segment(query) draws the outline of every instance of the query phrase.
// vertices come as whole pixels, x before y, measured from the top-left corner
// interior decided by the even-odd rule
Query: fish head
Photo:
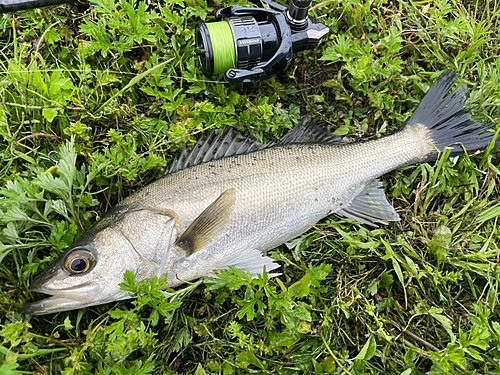
[[[123,280],[123,275],[127,269],[137,274],[144,273],[138,260],[139,256],[132,243],[117,228],[99,226],[88,231],[70,248],[33,280],[29,290],[51,295],[51,297],[35,302],[26,304],[23,309],[24,314],[35,315],[40,315],[76,309],[131,298],[128,292],[121,290],[119,285]]]

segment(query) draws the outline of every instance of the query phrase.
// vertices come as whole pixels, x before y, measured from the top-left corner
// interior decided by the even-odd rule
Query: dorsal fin
[[[227,126],[222,129],[215,129],[204,135],[200,139],[190,152],[186,146],[178,159],[175,159],[168,173],[176,172],[186,168],[226,157],[248,153],[270,146],[270,144],[264,145],[258,141],[242,135],[234,128]]]
[[[288,133],[280,140],[279,145],[292,144],[335,144],[339,145],[343,144],[340,136],[333,135],[320,128],[309,118],[304,118],[295,126],[293,130]]]
[[[190,152],[186,145],[179,158],[175,159],[168,173],[172,173],[197,165],[226,157],[248,153],[276,145],[279,146],[289,144],[343,144],[340,137],[329,133],[321,129],[309,118],[305,118],[296,125],[293,130],[288,133],[276,144],[275,143],[263,144],[258,141],[242,135],[234,128],[227,126],[222,129],[215,129],[202,136]]]

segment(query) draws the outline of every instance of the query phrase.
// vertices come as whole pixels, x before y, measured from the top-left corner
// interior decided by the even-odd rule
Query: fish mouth
[[[36,302],[28,303],[23,307],[23,312],[28,315],[41,315],[77,309],[94,305],[101,302],[94,301],[99,291],[99,287],[97,283],[93,282],[89,282],[78,286],[64,289],[54,289],[46,287],[30,287],[30,290],[50,295],[53,297],[46,298]]]

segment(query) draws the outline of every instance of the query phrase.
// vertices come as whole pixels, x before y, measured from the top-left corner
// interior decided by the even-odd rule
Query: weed
[[[294,56],[286,82],[275,78],[258,84],[233,84],[205,78],[196,65],[194,55],[194,27],[199,19],[212,21],[218,2],[179,0],[153,3],[124,0],[96,0],[97,5],[67,5],[8,14],[0,18],[0,242],[0,373],[17,375],[26,372],[46,374],[237,374],[242,373],[315,374],[500,374],[500,351],[498,218],[500,214],[498,152],[492,145],[482,155],[453,158],[443,154],[437,163],[402,168],[385,177],[388,195],[402,218],[400,224],[373,228],[333,216],[319,223],[314,230],[268,253],[282,265],[282,276],[271,279],[266,273],[254,279],[234,267],[175,290],[165,289],[166,280],[156,278],[135,284],[132,274],[125,274],[122,289],[132,294],[132,300],[53,315],[28,317],[20,313],[24,304],[35,297],[27,288],[33,275],[42,270],[96,222],[104,212],[132,192],[163,175],[171,161],[202,132],[228,124],[263,142],[283,136],[300,118],[308,115],[346,140],[368,140],[396,131],[410,115],[432,82],[443,70],[454,69],[470,87],[469,101],[476,119],[493,123],[500,118],[499,3],[494,0],[387,1],[383,0],[313,1],[312,13],[333,30],[326,44]]]

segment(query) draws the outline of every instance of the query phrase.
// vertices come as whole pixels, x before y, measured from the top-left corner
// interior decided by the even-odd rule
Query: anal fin
[[[388,221],[399,221],[400,217],[395,210],[389,203],[384,192],[382,183],[378,180],[375,180],[367,185],[363,191],[355,197],[353,201],[346,207],[337,212],[337,214],[359,222],[377,227],[376,222],[387,224]]]
[[[209,206],[202,212],[175,242],[175,245],[184,250],[188,256],[202,249],[215,240],[223,231],[234,209],[235,197],[235,189],[228,189],[223,193]]]

